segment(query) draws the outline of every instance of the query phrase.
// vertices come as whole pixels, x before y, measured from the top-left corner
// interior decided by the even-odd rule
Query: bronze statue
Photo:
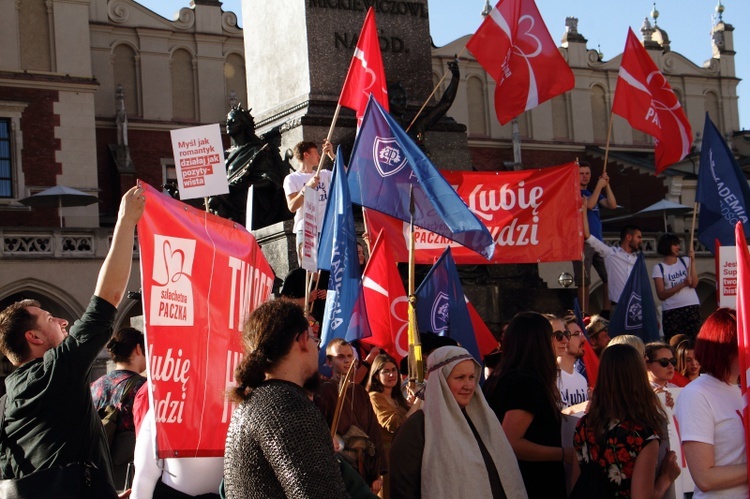
[[[209,210],[216,215],[243,223],[249,228],[257,229],[292,217],[287,208],[282,186],[283,180],[289,169],[289,165],[284,163],[276,148],[256,135],[254,120],[249,110],[245,110],[240,105],[232,107],[227,116],[226,130],[233,144],[226,152],[226,166],[229,185],[229,194],[210,197],[208,203]],[[253,220],[245,223],[248,188],[252,185],[254,190],[253,199]]]
[[[411,126],[407,133],[418,145],[422,150],[426,151],[424,144],[425,133],[436,125],[450,108],[456,96],[459,83],[460,75],[457,58],[447,64],[452,74],[450,84],[436,105],[424,109]],[[407,93],[399,81],[388,86],[389,105],[390,113],[406,131],[417,113],[408,113],[407,108]]]

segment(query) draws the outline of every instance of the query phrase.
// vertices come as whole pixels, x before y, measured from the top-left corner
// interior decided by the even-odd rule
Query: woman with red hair
[[[677,401],[676,408],[684,454],[691,474],[696,486],[694,499],[721,497],[725,498],[748,498],[748,481],[742,413],[743,401],[738,383],[739,369],[736,314],[733,309],[721,308],[708,317],[696,339],[694,353],[701,365],[703,373],[683,389]]]

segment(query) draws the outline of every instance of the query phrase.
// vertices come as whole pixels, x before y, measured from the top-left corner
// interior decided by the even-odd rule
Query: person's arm
[[[659,444],[659,440],[652,440],[641,449],[636,458],[631,481],[631,499],[661,499],[667,491],[674,480],[679,475],[680,471],[679,466],[677,466],[675,453],[671,452],[665,456],[663,464],[660,469],[656,480],[654,480],[655,471],[657,467]]]
[[[698,286],[698,279],[696,267],[695,263],[695,253],[692,249],[687,256],[689,256],[688,267],[688,275],[687,282],[690,287],[694,289]]]
[[[111,247],[99,273],[94,295],[117,307],[123,298],[130,275],[133,255],[134,237],[135,228],[145,208],[145,197],[143,189],[136,186],[127,191],[123,197],[119,208],[118,219],[115,225]]]
[[[575,452],[573,448],[550,447],[531,442],[525,438],[525,434],[534,418],[533,413],[519,409],[514,409],[506,412],[501,424],[503,430],[518,460],[531,461],[558,461],[573,464],[575,457]]]
[[[657,296],[659,300],[664,301],[669,298],[676,294],[684,288],[688,287],[687,281],[684,281],[671,288],[665,289],[664,284],[664,279],[659,277],[653,278],[655,286]]]
[[[287,195],[287,203],[289,211],[293,213],[299,210],[303,206],[304,202],[304,194],[306,186],[315,189],[318,184],[320,179],[319,175],[315,175],[309,179],[305,185],[303,185],[302,189],[297,192],[292,193]]]
[[[696,485],[701,491],[706,492],[727,489],[748,483],[747,466],[743,464],[720,466],[715,466],[715,451],[713,445],[695,441],[682,441],[683,453],[684,453],[690,473]]]
[[[154,415],[153,410],[149,409],[143,419],[143,424],[140,431],[137,436],[134,454],[134,461],[135,471],[132,488],[131,499],[151,499],[157,482],[160,479],[162,471],[159,467],[157,461],[154,457],[153,438],[153,431]]]
[[[370,392],[370,399],[374,413],[380,426],[390,433],[395,433],[405,420],[407,416],[400,414],[402,413],[387,400],[388,396],[382,393],[376,392]]]
[[[606,198],[599,201],[600,205],[606,208],[613,210],[617,208],[616,200],[613,192],[611,188],[609,176],[604,172],[601,178],[605,180],[604,193]]]

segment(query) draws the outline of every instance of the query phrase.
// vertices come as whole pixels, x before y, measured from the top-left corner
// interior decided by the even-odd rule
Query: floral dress
[[[582,472],[582,477],[586,476],[592,483],[591,490],[606,491],[606,497],[629,498],[631,494],[631,481],[637,456],[645,446],[653,440],[659,440],[658,436],[654,430],[629,420],[616,421],[611,424],[603,440],[597,441],[593,432],[587,425],[587,414],[577,424],[574,439],[574,444],[577,456]]]

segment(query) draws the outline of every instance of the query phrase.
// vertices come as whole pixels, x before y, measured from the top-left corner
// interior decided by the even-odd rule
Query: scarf
[[[425,442],[421,473],[422,497],[453,499],[457,497],[492,497],[487,469],[478,444],[470,427],[447,383],[447,378],[459,363],[470,359],[473,363],[477,382],[480,378],[480,366],[464,348],[452,346],[437,348],[429,357],[427,361],[429,376],[426,382],[425,401],[422,409],[425,415]],[[486,402],[481,390],[478,386],[465,410],[492,458],[500,478],[505,493],[509,499],[526,498],[527,495],[514,453],[495,414]]]

